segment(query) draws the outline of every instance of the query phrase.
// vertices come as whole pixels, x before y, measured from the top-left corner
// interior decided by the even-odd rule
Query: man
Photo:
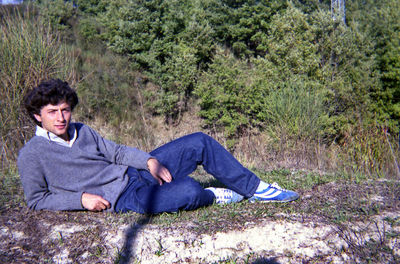
[[[71,123],[72,111],[79,101],[75,91],[71,89],[67,83],[57,79],[44,81],[25,96],[24,103],[28,113],[37,125],[36,134],[20,151],[18,159],[18,167],[28,206],[33,209],[66,210],[114,211],[119,212],[133,211],[143,213],[175,212],[179,210],[191,210],[211,204],[237,202],[245,198],[251,201],[270,201],[283,202],[295,200],[299,197],[297,193],[282,189],[277,184],[268,184],[262,181],[253,173],[241,165],[231,154],[212,138],[202,133],[188,135],[168,143],[148,153],[135,148],[117,144],[101,137],[96,131],[81,123]],[[204,169],[229,188],[202,188],[200,184],[188,176],[195,170],[198,165],[202,165]]]

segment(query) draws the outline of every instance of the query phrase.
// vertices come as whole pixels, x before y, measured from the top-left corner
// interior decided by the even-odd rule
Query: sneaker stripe
[[[268,199],[273,198],[281,194],[283,192],[281,191],[276,191],[276,192],[267,196],[262,196],[262,198],[264,198]]]
[[[268,195],[274,192],[275,191],[277,190],[272,188],[268,188],[266,189],[265,189],[261,191],[255,193],[255,194],[262,195]]]
[[[262,199],[267,199],[275,197],[281,194],[283,192],[279,190],[274,190],[274,191],[267,194],[260,194],[262,195],[255,194],[254,196],[259,198]]]

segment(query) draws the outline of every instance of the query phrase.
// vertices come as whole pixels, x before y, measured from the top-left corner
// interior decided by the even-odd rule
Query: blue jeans
[[[211,137],[203,133],[195,133],[180,138],[170,142],[149,153],[153,156],[168,169],[173,177],[172,183],[164,183],[160,186],[157,182],[147,170],[138,170],[129,166],[127,173],[129,177],[129,182],[127,186],[120,196],[115,206],[115,210],[119,212],[134,211],[140,213],[148,213],[175,212],[179,210],[191,210],[204,206],[212,204],[215,197],[211,191],[206,190],[197,182],[189,176],[196,169],[198,165],[202,165],[205,171],[212,175],[229,188],[246,197],[251,197],[254,193],[259,184],[260,180],[256,175],[241,165],[227,150]]]

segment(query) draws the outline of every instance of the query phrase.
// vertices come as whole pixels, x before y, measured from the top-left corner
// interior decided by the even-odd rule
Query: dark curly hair
[[[34,116],[34,114],[40,115],[41,109],[48,104],[55,105],[65,101],[70,106],[72,111],[78,103],[78,97],[75,91],[65,82],[59,79],[51,79],[42,82],[36,87],[27,93],[24,98],[24,105],[29,115],[33,120],[36,124],[40,125],[40,121],[39,123]]]

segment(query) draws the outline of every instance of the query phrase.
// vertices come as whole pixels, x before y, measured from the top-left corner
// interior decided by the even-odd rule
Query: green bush
[[[277,67],[281,74],[281,80],[289,79],[293,74],[298,75],[306,75],[310,79],[315,79],[319,77],[320,73],[320,56],[317,45],[315,43],[315,35],[312,29],[312,25],[308,21],[308,16],[290,4],[289,7],[279,13],[275,14],[272,18],[267,31],[260,37],[260,43],[257,49],[265,54],[264,57],[270,61]]]
[[[287,2],[279,0],[264,0],[260,1],[226,1],[227,5],[231,7],[228,11],[228,16],[227,21],[223,22],[226,24],[227,31],[224,42],[229,41],[227,42],[231,45],[236,56],[244,56],[257,55],[264,56],[265,53],[262,47],[262,42],[268,35],[267,33],[269,29],[272,17],[276,14],[281,12],[287,8]],[[238,4],[238,6],[232,5],[232,3]]]
[[[155,113],[163,114],[169,120],[178,118],[185,109],[187,103],[204,61],[209,60],[214,45],[212,40],[213,30],[204,19],[206,15],[203,9],[199,6],[201,2],[161,1],[156,0],[148,1],[128,1],[116,0],[110,2],[106,12],[101,16],[105,31],[103,36],[108,46],[115,52],[129,56],[135,69],[143,69],[153,82],[161,86],[159,90],[152,93],[154,102],[151,106]]]
[[[39,0],[35,3],[39,8],[39,13],[44,22],[51,25],[53,29],[59,30],[63,30],[71,28],[72,19],[75,14],[75,10],[73,6],[73,1],[55,0]]]
[[[74,2],[76,3],[77,7],[82,13],[87,14],[90,16],[95,16],[102,13],[106,11],[106,8],[109,1],[105,0],[75,0]]]
[[[328,117],[328,112],[324,103],[324,97],[320,88],[318,83],[311,83],[306,80],[296,79],[294,78],[282,84],[282,86],[270,92],[266,100],[266,107],[265,111],[267,117],[265,121],[269,134],[275,138],[286,141],[291,140],[295,141],[297,140],[310,141],[320,139],[323,135],[324,129],[327,124]]]
[[[377,102],[377,106],[376,110],[379,114],[382,123],[388,124],[392,132],[397,132],[400,118],[400,5],[399,1],[389,0],[381,1],[381,2],[371,10],[373,17],[372,22],[369,26],[369,35],[376,40],[375,49],[377,65],[381,73],[382,89],[373,94],[374,98]]]
[[[246,130],[253,128],[258,128],[262,130],[266,130],[275,138],[286,135],[293,139],[310,139],[320,137],[329,116],[324,101],[324,96],[321,85],[317,82],[312,82],[299,76],[287,76],[283,82],[279,75],[279,72],[275,71],[272,63],[265,59],[260,58],[251,61],[237,60],[231,55],[226,55],[220,51],[215,57],[207,72],[201,78],[195,92],[198,97],[201,108],[199,113],[204,119],[208,127],[216,129],[223,128],[228,138],[235,138],[239,136]]]
[[[82,122],[97,120],[101,123],[105,122],[108,127],[115,129],[114,140],[121,142],[122,138],[129,137],[129,141],[133,138],[140,140],[147,137],[143,121],[146,117],[142,107],[144,103],[143,97],[145,80],[139,74],[132,71],[129,66],[129,62],[128,58],[116,55],[109,51],[98,52],[96,48],[95,50],[86,50],[80,54],[78,58],[80,62],[77,68],[81,80],[77,85],[77,90],[80,100],[80,102],[77,108],[76,115]]]
[[[219,1],[215,0],[171,1],[92,0],[77,2],[80,18],[79,33],[88,44],[102,38],[111,50],[129,58],[134,68],[144,73],[160,87],[148,93],[153,102],[148,106],[156,113],[165,115],[167,121],[179,118],[191,98],[199,78],[213,60],[216,45],[220,45],[225,52],[234,54],[236,59],[246,58],[250,60],[265,59],[271,67],[268,81],[276,83],[294,79],[302,80],[306,83],[315,83],[329,111],[329,117],[323,132],[332,139],[343,136],[346,129],[354,124],[354,120],[361,118],[372,119],[376,117],[383,121],[391,123],[394,130],[399,110],[398,54],[399,46],[397,11],[400,5],[395,0],[386,0],[382,3],[357,0],[348,3],[347,24],[331,18],[328,1]],[[42,0],[40,6],[42,15],[53,24],[65,26],[76,13],[69,3]],[[260,117],[254,121],[244,121],[241,113],[234,114],[229,110],[232,122],[228,119],[222,123],[237,123],[228,129],[230,135],[253,123],[260,124]],[[253,108],[251,116],[266,116],[261,111],[258,115]],[[242,69],[240,73],[247,74],[248,69]],[[248,85],[237,84],[242,88]],[[207,75],[217,70],[212,69]],[[243,80],[247,77],[237,77]]]
[[[92,17],[87,17],[79,20],[78,29],[78,34],[80,38],[80,44],[86,46],[91,46],[101,44],[101,29],[99,25],[98,24],[96,19]]]
[[[167,58],[163,66],[160,68],[161,72],[153,74],[160,77],[160,83],[163,87],[162,91],[160,103],[156,110],[159,113],[164,115],[169,120],[173,120],[178,117],[180,117],[187,107],[186,104],[191,94],[190,93],[197,79],[198,72],[197,65],[198,60],[195,54],[196,50],[194,48],[187,46],[183,43],[180,43],[172,48],[172,56]]]
[[[201,108],[199,115],[204,118],[205,124],[210,128],[218,130],[222,128],[227,138],[235,138],[248,127],[258,125],[260,120],[256,115],[263,115],[260,111],[264,102],[265,96],[264,91],[252,78],[252,68],[247,66],[246,60],[236,60],[232,54],[225,54],[223,50],[219,49],[208,69],[202,76],[195,90],[195,93],[199,99],[199,104]]]
[[[379,72],[376,71],[376,62],[373,53],[373,44],[371,39],[364,33],[359,30],[356,25],[347,26],[339,21],[332,20],[329,13],[322,11],[318,11],[312,15],[314,20],[313,31],[318,51],[320,55],[320,79],[325,88],[326,94],[326,99],[329,109],[331,123],[329,132],[333,138],[339,139],[346,133],[346,129],[354,125],[357,120],[364,119],[372,120],[374,116],[375,103],[372,99],[371,95],[381,89],[381,85],[379,79]]]

